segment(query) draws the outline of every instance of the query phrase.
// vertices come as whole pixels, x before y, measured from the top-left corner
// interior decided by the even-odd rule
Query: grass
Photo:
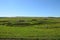
[[[4,26],[0,26],[0,38],[12,38],[16,37],[14,38],[27,37],[60,37],[60,30],[59,32],[60,28],[48,29],[45,28],[41,29],[40,27],[40,29],[33,27],[10,27]]]
[[[27,37],[32,38],[43,38],[41,37],[45,38],[43,37],[51,38],[56,38],[56,39],[60,38],[60,33],[59,29],[60,31],[60,18],[56,19],[56,18],[52,19],[48,19],[47,22],[59,22],[59,23],[53,23],[43,24],[37,25],[25,26],[10,26],[0,25],[0,38],[29,38]],[[12,18],[7,19],[9,18],[5,19],[0,19],[1,20],[8,20],[13,22],[13,24],[16,20],[16,19],[20,19],[18,18],[13,18],[15,19]],[[28,19],[30,18],[20,18],[24,20],[30,20],[34,18],[32,18]],[[40,18],[42,19],[38,18],[36,19],[39,21],[38,19],[42,20],[43,19],[45,18]],[[45,19],[44,21],[46,21]],[[54,39],[52,39],[52,40],[53,40]]]

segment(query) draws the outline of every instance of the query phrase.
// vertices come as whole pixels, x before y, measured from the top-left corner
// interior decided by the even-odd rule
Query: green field
[[[60,39],[60,18],[39,18],[39,17],[35,17],[35,18],[0,18],[0,38],[45,38],[45,37],[47,38],[50,39],[50,38]],[[23,21],[23,23],[19,22],[19,25],[18,22],[16,22],[16,20],[20,20],[21,21],[21,20],[25,20],[25,21]],[[5,22],[6,20],[9,21],[9,22]],[[10,24],[8,24],[10,22]],[[32,19],[33,19],[33,20]],[[32,20],[32,21],[31,20]],[[2,22],[1,22],[2,21]],[[26,23],[27,22],[27,23]],[[15,25],[16,24],[16,25]]]

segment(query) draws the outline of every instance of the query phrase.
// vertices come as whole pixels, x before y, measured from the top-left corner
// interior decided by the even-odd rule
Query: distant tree
[[[12,26],[13,25],[12,22],[7,22],[6,25],[8,26]]]
[[[43,20],[48,20],[48,18],[44,18]]]
[[[32,21],[37,21],[37,19],[32,19]]]
[[[17,20],[17,22],[25,22],[25,20]]]
[[[8,22],[8,20],[4,21],[6,20],[0,20],[0,22]]]

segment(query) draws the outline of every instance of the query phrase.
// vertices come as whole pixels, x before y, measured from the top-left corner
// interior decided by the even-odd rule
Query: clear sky
[[[13,16],[37,16],[37,17],[39,16],[42,17],[40,16],[45,17],[52,16],[56,16],[60,17],[60,0],[0,0],[0,15],[1,17],[8,16],[8,17]]]

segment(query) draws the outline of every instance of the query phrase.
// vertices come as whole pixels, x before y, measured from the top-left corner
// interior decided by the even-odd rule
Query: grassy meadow
[[[55,40],[55,39],[58,40],[60,40],[60,18],[58,17],[3,17],[1,18],[0,19],[0,38],[32,38],[34,38],[29,40]],[[30,39],[26,39],[28,40]],[[38,39],[36,39],[36,38],[37,38]]]

